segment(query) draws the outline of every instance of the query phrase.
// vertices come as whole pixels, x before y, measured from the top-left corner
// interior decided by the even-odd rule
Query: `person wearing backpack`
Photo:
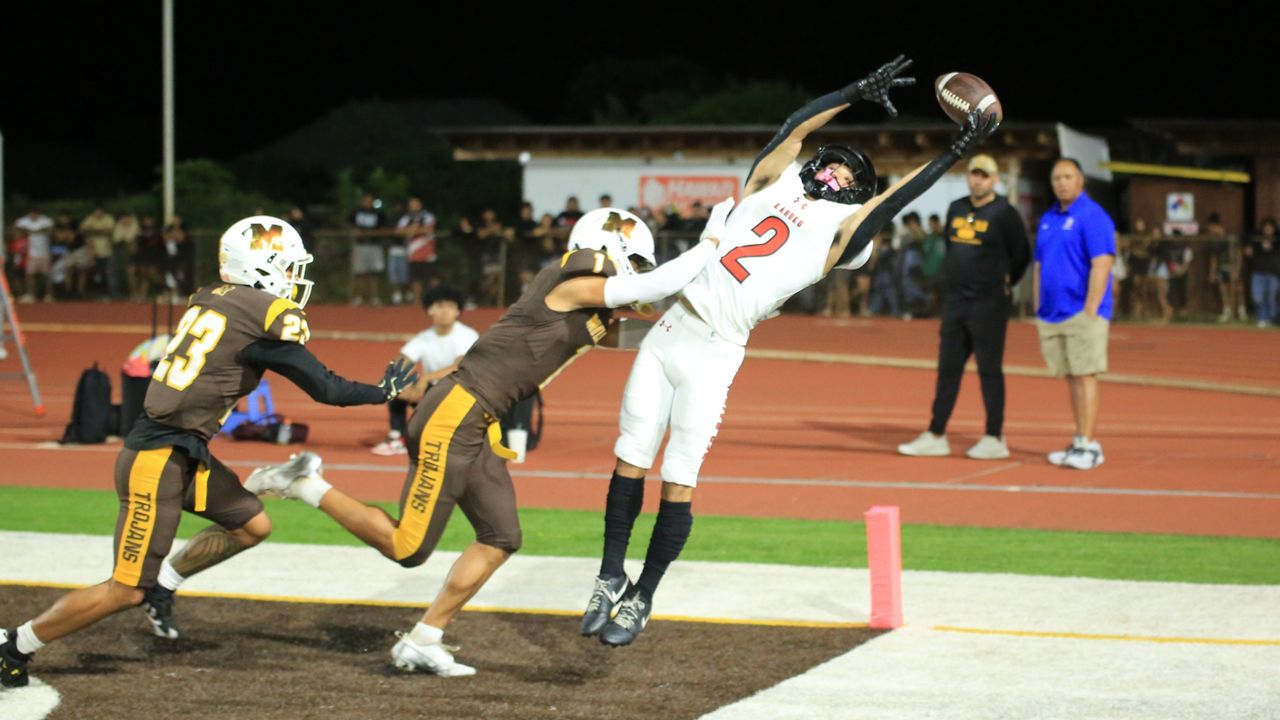
[[[257,386],[266,369],[285,376],[321,403],[340,406],[387,403],[417,379],[410,365],[393,360],[377,385],[350,381],[332,373],[304,346],[311,334],[303,308],[313,286],[304,273],[313,260],[295,229],[277,217],[253,216],[233,224],[220,239],[220,273],[223,282],[196,291],[150,381],[144,411],[125,440],[114,469],[119,502],[113,575],[105,582],[65,594],[39,616],[14,629],[0,630],[0,685],[14,688],[28,684],[27,666],[33,654],[47,643],[87,627],[119,611],[143,604],[157,636],[173,639],[180,635],[172,620],[173,593],[183,580],[263,541],[272,529],[258,494],[264,483],[320,473],[320,458],[304,451],[281,466],[256,470],[242,487],[235,473],[211,455],[207,444],[232,406]],[[166,559],[184,509],[214,522],[170,559]]]

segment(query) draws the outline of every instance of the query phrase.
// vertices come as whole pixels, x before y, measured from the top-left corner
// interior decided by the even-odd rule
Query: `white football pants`
[[[669,424],[671,432],[660,474],[664,481],[695,488],[701,465],[719,428],[729,388],[743,361],[745,348],[725,339],[678,303],[667,311],[642,342],[625,387],[620,416],[620,436],[615,446],[615,455],[623,461],[642,468],[651,468]]]

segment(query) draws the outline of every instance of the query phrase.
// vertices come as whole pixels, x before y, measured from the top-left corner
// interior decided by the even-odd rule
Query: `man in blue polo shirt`
[[[1111,271],[1115,253],[1115,225],[1103,209],[1084,193],[1084,177],[1078,161],[1064,157],[1054,164],[1050,181],[1057,201],[1042,215],[1034,254],[1039,338],[1042,352],[1051,373],[1067,379],[1077,433],[1068,449],[1048,454],[1051,464],[1079,469],[1093,469],[1104,462],[1102,449],[1095,436],[1099,398],[1097,375],[1107,370],[1107,341],[1113,306]]]

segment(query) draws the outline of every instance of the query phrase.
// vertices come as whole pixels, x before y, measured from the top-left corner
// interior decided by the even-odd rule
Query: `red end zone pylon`
[[[871,589],[870,627],[880,629],[892,629],[903,625],[903,605],[901,575],[901,554],[900,515],[898,506],[874,506],[865,513],[868,561]]]

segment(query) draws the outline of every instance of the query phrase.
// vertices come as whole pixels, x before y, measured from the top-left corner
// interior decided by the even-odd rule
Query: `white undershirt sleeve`
[[[614,308],[637,303],[650,303],[667,297],[677,292],[694,279],[710,261],[716,257],[716,246],[709,241],[704,240],[687,252],[647,273],[636,275],[620,275],[607,278],[604,287],[604,298],[606,307]]]

